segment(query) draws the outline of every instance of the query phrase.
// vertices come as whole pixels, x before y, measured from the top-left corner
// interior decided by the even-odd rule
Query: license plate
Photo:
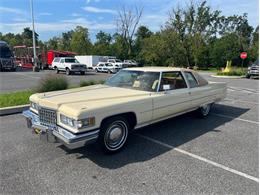
[[[34,128],[35,135],[36,133],[37,135],[41,134],[41,130],[36,128]]]

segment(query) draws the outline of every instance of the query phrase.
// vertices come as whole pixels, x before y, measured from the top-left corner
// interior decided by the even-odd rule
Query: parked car
[[[139,65],[135,60],[124,60],[124,62],[122,62],[128,66],[126,67],[135,67]]]
[[[59,58],[54,58],[53,63],[52,61],[52,66],[56,71],[57,74],[62,71],[65,72],[66,72],[67,75],[70,75],[72,73],[78,72],[82,74],[83,76],[87,71],[87,66],[83,64],[80,64],[75,58],[71,57],[57,57]]]
[[[109,59],[108,58],[107,63],[113,64],[111,65],[116,65],[120,68],[126,68],[127,66],[127,65],[123,63],[120,59]]]
[[[9,46],[6,42],[2,41],[0,41],[0,71],[2,71],[8,69],[14,71],[16,71],[17,66],[16,65],[14,62],[14,59],[13,54]]]
[[[131,131],[172,117],[196,110],[201,117],[205,117],[209,114],[212,104],[225,98],[227,88],[226,83],[218,82],[211,82],[209,83],[196,72],[186,69],[163,67],[146,67],[144,68],[126,68],[107,80],[105,84],[53,92],[40,93],[30,96],[31,105],[29,110],[22,112],[27,120],[28,127],[33,129],[42,136],[47,136],[48,140],[56,140],[64,144],[69,148],[75,148],[83,146],[90,143],[97,142],[105,152],[111,153],[116,152],[123,148]]]
[[[115,65],[110,63],[99,62],[94,68],[95,71],[98,72],[114,73],[118,72],[120,70],[119,65]]]
[[[259,60],[256,60],[249,68],[248,66],[248,71],[246,77],[248,78],[255,77],[259,77]]]

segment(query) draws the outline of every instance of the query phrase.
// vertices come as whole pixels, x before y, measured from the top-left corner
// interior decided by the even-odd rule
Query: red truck
[[[49,50],[47,53],[47,65],[50,69],[51,67],[52,62],[55,57],[73,57],[77,54],[76,53],[67,51],[61,51]]]

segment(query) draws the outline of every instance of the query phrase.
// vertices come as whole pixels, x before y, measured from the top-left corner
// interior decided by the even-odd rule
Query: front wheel
[[[113,117],[109,119],[108,119],[102,124],[100,133],[98,143],[101,147],[104,153],[113,153],[117,152],[121,150],[125,144],[127,140],[129,131],[129,125],[127,121],[127,120],[122,117]]]
[[[66,75],[70,75],[71,73],[69,68],[67,68],[66,71]]]
[[[206,104],[202,106],[197,110],[198,116],[199,114],[199,117],[203,118],[209,115],[211,107],[212,104]]]

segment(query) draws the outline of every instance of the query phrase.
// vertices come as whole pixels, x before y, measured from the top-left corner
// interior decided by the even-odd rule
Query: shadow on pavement
[[[95,145],[91,145],[73,150],[70,150],[63,146],[58,146],[66,151],[68,155],[77,153],[80,159],[88,158],[89,159],[98,165],[104,168],[112,169],[116,169],[132,163],[147,161],[165,153],[170,150],[170,149],[154,143],[138,136],[135,134],[140,134],[155,139],[172,146],[177,147],[199,137],[204,134],[211,132],[218,134],[222,132],[217,128],[233,120],[229,118],[219,117],[212,115],[210,115],[204,119],[198,118],[193,113],[189,113],[184,115],[180,116],[152,125],[146,127],[135,131],[129,135],[129,139],[127,144],[125,148],[120,152],[112,155],[106,155],[102,153],[93,146]],[[217,105],[218,110],[231,110],[237,115],[234,117],[238,117],[249,110],[249,109],[235,107],[224,105]],[[211,111],[214,112],[214,106]]]

